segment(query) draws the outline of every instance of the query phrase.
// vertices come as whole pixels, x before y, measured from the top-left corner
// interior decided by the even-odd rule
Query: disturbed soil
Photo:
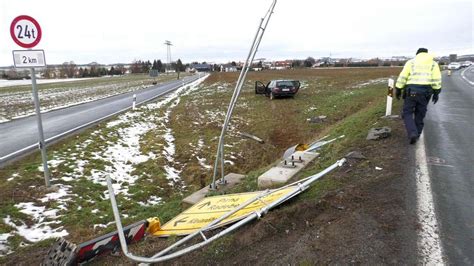
[[[414,207],[414,180],[408,169],[412,169],[411,160],[412,146],[408,145],[399,122],[399,127],[394,129],[394,134],[390,138],[372,142],[360,150],[367,160],[351,159],[346,166],[325,178],[341,178],[349,181],[345,187],[328,193],[319,201],[288,202],[285,206],[270,212],[260,220],[240,229],[226,245],[224,251],[215,248],[195,252],[171,263],[176,265],[187,264],[247,265],[330,264],[416,264],[416,232],[418,227]],[[383,169],[376,171],[375,166]]]

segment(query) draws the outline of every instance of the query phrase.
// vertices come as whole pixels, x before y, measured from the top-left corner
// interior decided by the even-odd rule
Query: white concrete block
[[[258,187],[264,189],[262,188],[267,188],[280,186],[286,183],[290,179],[302,170],[308,163],[312,161],[319,156],[319,153],[298,151],[293,154],[294,159],[298,160],[301,155],[302,162],[295,162],[295,166],[296,167],[292,168],[288,166],[284,166],[284,160],[280,162],[277,166],[273,167],[263,174],[258,177]],[[287,165],[291,165],[291,155],[287,159]]]

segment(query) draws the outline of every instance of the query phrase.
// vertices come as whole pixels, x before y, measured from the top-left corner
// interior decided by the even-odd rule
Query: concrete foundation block
[[[284,161],[280,162],[277,166],[273,167],[263,174],[258,177],[258,187],[261,189],[276,187],[280,186],[286,183],[294,176],[302,170],[308,163],[312,161],[320,155],[318,153],[310,152],[298,151],[293,154],[294,162],[294,167],[292,167],[292,161],[287,158],[287,162],[285,166]],[[301,157],[301,162],[297,161]]]

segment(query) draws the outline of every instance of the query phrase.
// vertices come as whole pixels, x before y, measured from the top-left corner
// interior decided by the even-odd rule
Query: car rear
[[[279,80],[281,81],[277,81],[275,86],[272,90],[275,96],[293,96],[298,92],[299,86],[299,82],[295,81],[287,80]]]

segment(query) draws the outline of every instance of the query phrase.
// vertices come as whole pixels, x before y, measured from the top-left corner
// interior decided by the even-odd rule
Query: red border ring
[[[36,46],[40,41],[42,36],[42,31],[40,26],[38,22],[33,18],[29,16],[25,15],[20,15],[13,20],[10,27],[10,33],[12,38],[16,44],[24,48],[32,48]],[[16,38],[14,30],[15,28],[16,23],[21,20],[27,20],[33,23],[36,27],[38,32],[37,31],[38,36],[35,41],[29,44],[27,44],[23,43]]]

